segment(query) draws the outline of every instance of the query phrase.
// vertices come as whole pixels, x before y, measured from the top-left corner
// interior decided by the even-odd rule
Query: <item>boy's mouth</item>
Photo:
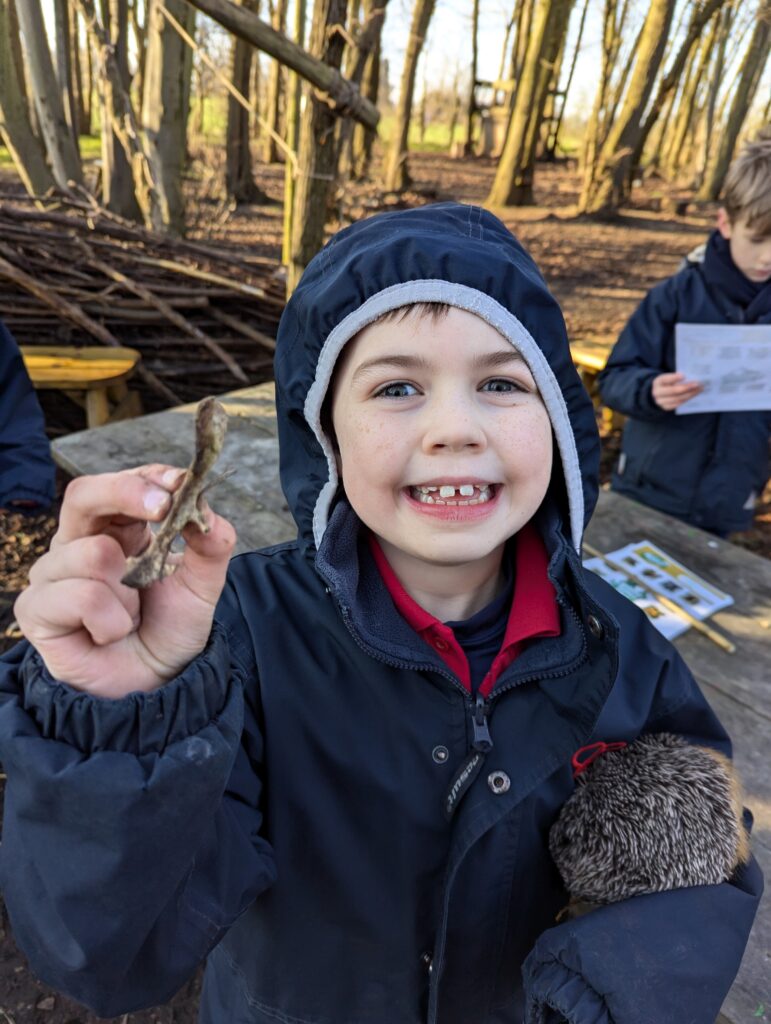
[[[466,483],[458,485],[446,484],[412,486],[408,488],[411,497],[422,504],[433,505],[462,506],[479,505],[488,502],[495,496],[499,485],[495,484],[479,484]]]

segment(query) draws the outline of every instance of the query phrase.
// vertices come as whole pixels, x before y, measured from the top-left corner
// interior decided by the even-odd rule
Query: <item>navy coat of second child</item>
[[[750,528],[757,499],[761,496],[769,476],[769,436],[771,432],[771,411],[677,414],[661,409],[651,397],[652,380],[660,373],[675,371],[675,325],[679,322],[693,324],[771,324],[771,280],[762,286],[754,285],[732,263],[727,242],[714,230],[700,259],[688,260],[683,269],[651,290],[627,323],[598,381],[606,405],[630,417],[625,424],[620,459],[613,477],[613,489],[643,503],[699,527],[722,534]]]

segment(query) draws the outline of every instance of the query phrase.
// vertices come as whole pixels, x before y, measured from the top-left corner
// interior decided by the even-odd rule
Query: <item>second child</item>
[[[722,536],[751,527],[756,504],[769,478],[769,435],[771,431],[771,411],[696,413],[684,416],[674,412],[702,390],[701,382],[686,379],[675,370],[675,324],[771,324],[771,139],[748,144],[729,169],[716,225],[706,244],[678,273],[655,287],[642,302],[625,327],[598,381],[603,403],[627,416],[621,451],[612,483],[613,489],[665,513]]]

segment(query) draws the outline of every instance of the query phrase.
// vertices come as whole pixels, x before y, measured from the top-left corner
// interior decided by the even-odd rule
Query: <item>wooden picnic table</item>
[[[734,603],[710,619],[736,642],[736,654],[728,654],[704,636],[691,629],[674,641],[734,740],[736,760],[745,784],[746,800],[754,814],[753,849],[767,876],[771,880],[771,773],[768,769],[771,699],[771,562],[610,491],[603,490],[587,532],[587,542],[605,553],[641,539],[651,540],[680,562],[734,597]],[[239,552],[291,539],[296,532],[279,485],[278,450],[273,384],[269,383],[219,396],[230,416],[226,443],[217,468],[234,472],[214,490],[213,505],[237,527]],[[185,467],[191,458],[195,405],[189,405],[65,436],[52,442],[55,460],[72,475],[119,470],[155,460]],[[771,898],[764,899],[742,966],[723,1008],[723,1024],[744,1024],[763,1016],[758,1007],[771,1007]]]

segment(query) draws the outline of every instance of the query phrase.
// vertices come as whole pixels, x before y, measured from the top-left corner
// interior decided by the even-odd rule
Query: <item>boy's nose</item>
[[[462,401],[449,401],[435,404],[429,412],[423,435],[423,448],[427,453],[444,449],[455,451],[460,451],[467,448],[482,449],[486,447],[487,441],[485,432],[478,418],[468,404]]]

